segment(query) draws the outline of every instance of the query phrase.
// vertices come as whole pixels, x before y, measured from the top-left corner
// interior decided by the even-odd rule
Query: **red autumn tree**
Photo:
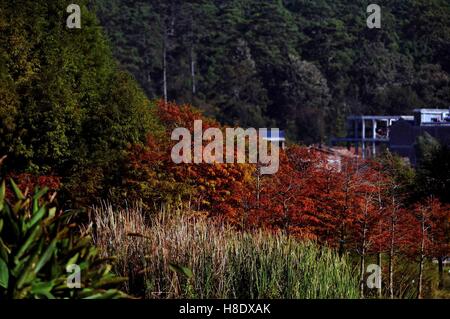
[[[272,176],[265,178],[261,191],[259,207],[253,212],[252,217],[255,223],[270,228],[282,230],[288,234],[295,233],[305,237],[310,237],[312,233],[310,228],[311,224],[306,221],[306,212],[311,209],[311,205],[308,199],[306,185],[307,187],[306,178],[307,175],[305,171],[297,170],[284,152],[280,153],[280,166],[278,172]]]
[[[423,288],[423,284],[424,264],[427,258],[433,258],[447,256],[449,252],[447,228],[447,224],[449,217],[449,209],[437,199],[433,197],[429,197],[422,202],[416,204],[412,210],[412,215],[415,220],[415,241],[413,241],[409,251],[411,255],[417,257],[419,270],[418,275],[418,298],[420,299],[424,297]]]
[[[279,170],[276,174],[262,177],[257,176],[253,193],[254,193],[252,208],[250,215],[251,224],[275,230],[281,230],[287,233],[301,238],[318,239],[324,227],[324,218],[317,209],[317,198],[319,183],[319,174],[324,168],[324,159],[318,152],[306,147],[294,146],[280,152],[280,163]]]
[[[240,191],[245,190],[243,186],[251,176],[253,167],[246,164],[217,164],[198,163],[175,164],[171,158],[171,150],[175,142],[170,140],[173,129],[180,127],[188,129],[193,134],[195,120],[201,120],[204,130],[211,128],[223,129],[216,121],[203,117],[200,112],[187,105],[179,106],[173,103],[159,102],[157,112],[166,129],[166,134],[158,138],[149,135],[147,145],[136,145],[131,147],[129,153],[129,159],[123,174],[126,187],[121,192],[128,195],[133,194],[137,197],[143,198],[149,206],[158,206],[169,203],[189,202],[193,209],[209,211],[213,215],[227,216],[231,222],[239,219],[236,206],[233,202],[239,202]]]
[[[363,195],[367,176],[364,171],[367,169],[367,164],[363,162],[359,162],[354,159],[343,159],[340,170],[336,172],[327,180],[328,186],[328,191],[327,198],[323,198],[323,202],[327,202],[326,206],[328,211],[327,215],[329,228],[327,241],[332,245],[339,247],[339,254],[342,255],[345,250],[354,246],[352,233],[354,232],[353,228],[355,224],[358,211],[364,196]]]

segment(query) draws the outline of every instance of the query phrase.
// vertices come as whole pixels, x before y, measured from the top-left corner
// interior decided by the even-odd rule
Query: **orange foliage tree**
[[[187,202],[197,210],[207,211],[211,214],[218,216],[227,217],[231,221],[237,220],[237,204],[233,201],[238,201],[245,184],[249,181],[253,169],[251,165],[243,164],[215,164],[199,163],[175,164],[170,157],[171,151],[174,144],[170,139],[171,134],[174,129],[180,127],[189,129],[193,134],[194,120],[202,120],[203,129],[214,128],[224,129],[216,121],[206,118],[198,111],[187,105],[178,105],[161,101],[158,105],[158,114],[167,131],[164,137],[156,138],[150,135],[147,144],[143,146],[137,145],[130,148],[129,153],[129,160],[123,172],[125,186],[121,195],[125,195],[131,188],[133,196],[143,199],[147,206],[157,207],[166,203],[176,203]]]

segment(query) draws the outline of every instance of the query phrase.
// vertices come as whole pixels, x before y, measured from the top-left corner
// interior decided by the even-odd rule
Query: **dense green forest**
[[[95,0],[98,16],[114,46],[114,54],[124,68],[133,74],[149,97],[164,97],[180,103],[192,103],[224,123],[251,126],[276,125],[286,130],[291,139],[308,143],[326,141],[333,135],[343,134],[345,116],[352,113],[392,114],[407,113],[418,107],[448,107],[450,103],[450,2],[446,0],[378,1],[382,9],[382,29],[369,29],[366,24],[368,4],[374,1],[352,0],[267,0],[197,0],[193,1],[125,0]]]
[[[109,184],[118,178],[117,173],[127,145],[144,141],[148,132],[158,129],[148,101],[143,91],[127,72],[120,71],[113,57],[108,43],[93,12],[86,9],[87,1],[78,1],[82,9],[82,29],[66,29],[66,8],[69,2],[62,0],[47,2],[41,1],[19,0],[12,2],[0,1],[0,156],[9,155],[2,170],[64,176],[66,186],[72,193],[71,198],[85,198],[87,194],[101,193],[103,185]]]

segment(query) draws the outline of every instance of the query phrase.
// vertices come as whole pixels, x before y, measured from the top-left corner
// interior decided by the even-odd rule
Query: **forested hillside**
[[[275,125],[287,130],[290,138],[307,143],[325,141],[332,135],[342,133],[345,116],[350,113],[408,113],[414,107],[448,107],[450,103],[450,2],[445,0],[378,1],[382,8],[382,29],[368,29],[366,23],[366,6],[374,1],[350,0],[267,0],[198,0],[194,1],[128,0],[95,0],[98,15],[112,42],[115,55],[123,66],[134,75],[149,97],[163,97],[180,102],[189,102],[200,107],[223,123],[254,126]]]

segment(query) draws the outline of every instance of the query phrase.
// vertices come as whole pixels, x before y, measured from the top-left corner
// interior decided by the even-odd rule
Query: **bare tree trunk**
[[[382,226],[383,215],[385,211],[383,206],[382,191],[382,186],[378,188],[378,199],[379,219],[378,223],[379,231],[380,235],[382,233],[383,225]],[[377,264],[380,270],[380,276],[381,276],[383,272],[382,269],[382,249],[383,249],[381,244],[379,244],[377,256]],[[383,298],[382,283],[382,277],[381,277],[380,277],[378,290],[378,297],[379,299]],[[380,186],[380,184],[377,185]]]
[[[339,247],[338,251],[339,257],[342,257],[344,253],[345,247],[345,236],[344,225],[342,224],[340,228],[340,234]]]
[[[261,170],[259,162],[258,161],[256,173],[257,173],[257,183],[256,188],[257,186],[256,193],[257,207],[259,210],[260,206],[260,201],[261,183]]]
[[[168,98],[167,87],[167,34],[165,34],[163,44],[163,91],[164,101],[167,105]],[[167,33],[167,31],[164,32]]]
[[[425,219],[426,218],[422,217],[421,224],[421,236],[420,257],[419,268],[418,289],[418,299],[423,299],[423,272],[425,257],[424,253],[425,243]]]
[[[380,269],[380,274],[382,274],[382,256],[381,252],[378,252],[377,257],[377,263]],[[378,298],[382,298],[382,284],[381,286],[382,281],[380,277],[380,283],[377,293],[378,291]]]
[[[363,247],[363,251],[360,258],[360,297],[363,298],[364,298],[364,289],[365,283],[364,279],[365,269],[365,252]]]
[[[366,246],[367,244],[366,239],[368,230],[367,228],[367,224],[368,223],[364,222],[363,231],[363,235],[361,248],[360,269],[360,297],[364,299],[364,291],[365,283],[364,279],[365,271],[365,264]]]
[[[420,260],[419,267],[419,273],[418,290],[418,299],[423,299],[423,275],[424,261],[425,259],[422,255]]]
[[[438,289],[443,289],[444,287],[444,272],[443,265],[444,257],[438,257],[438,276],[439,280]]]
[[[144,66],[146,74],[146,85],[151,86],[151,82],[152,80],[150,72],[150,57],[147,51],[148,44],[147,41],[147,32],[144,32],[144,36],[143,36],[145,52],[144,54],[145,56],[144,60],[145,62],[145,66]]]
[[[394,299],[394,286],[393,282],[394,268],[394,256],[393,247],[391,247],[389,255],[389,268],[388,273],[389,271],[389,284],[388,282],[389,288],[389,295],[390,299]]]
[[[391,299],[394,299],[394,283],[393,279],[394,273],[394,268],[395,248],[395,218],[393,215],[391,218],[391,236],[389,254],[389,271],[388,269],[389,275],[389,284],[388,282],[389,288],[389,295]]]
[[[340,226],[339,243],[339,249],[338,251],[339,257],[342,257],[345,251],[346,230],[346,226],[344,221],[342,221]],[[350,176],[346,177],[345,187],[344,192],[345,190],[345,204],[343,208],[343,216],[347,215],[348,211],[349,203],[349,197],[350,189],[349,182]]]
[[[285,233],[289,239],[290,236],[289,225],[290,223],[288,213],[289,215],[289,209],[287,205],[287,201],[285,200],[283,203],[283,209],[284,227]]]
[[[192,91],[192,95],[195,96],[196,92],[196,78],[195,59],[195,55],[194,50],[195,49],[191,48],[191,54],[190,52],[191,62],[191,73]]]

